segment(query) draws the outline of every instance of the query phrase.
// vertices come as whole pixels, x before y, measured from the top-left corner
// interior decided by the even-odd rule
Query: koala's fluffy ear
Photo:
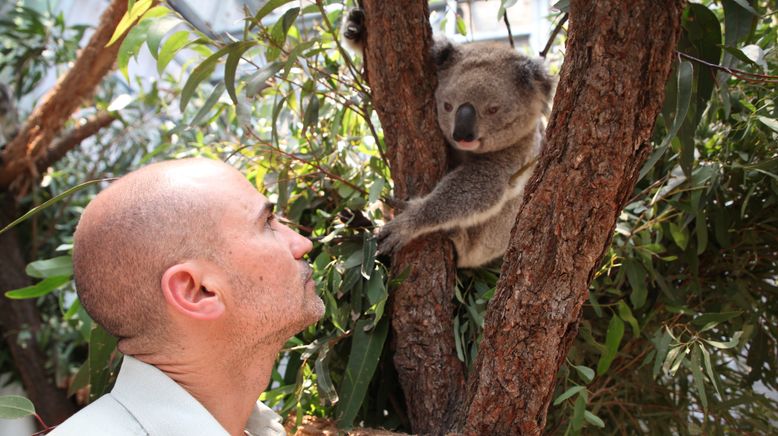
[[[435,64],[439,71],[449,68],[455,61],[458,57],[459,51],[456,45],[446,38],[442,37],[435,37],[431,51],[431,55]]]
[[[528,89],[537,89],[548,103],[550,101],[553,94],[555,81],[553,77],[548,74],[542,62],[522,57],[518,62],[516,70],[516,79],[520,85]]]
[[[550,102],[551,98],[552,98],[555,85],[555,79],[548,73],[543,65],[538,65],[538,70],[534,73],[534,78],[539,88],[548,102]]]

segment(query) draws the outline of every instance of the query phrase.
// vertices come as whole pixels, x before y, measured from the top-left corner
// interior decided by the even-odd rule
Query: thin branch
[[[507,15],[507,9],[503,14],[503,18],[508,34],[510,44],[512,48],[515,48],[515,45],[512,33],[511,28]]]
[[[566,12],[559,21],[553,30],[543,50],[539,53],[540,57],[545,58],[547,55],[556,37],[561,30],[563,26],[566,22],[568,18],[568,14]]]
[[[253,130],[250,126],[245,126],[246,131],[249,136],[253,138],[259,143],[289,158],[313,167],[329,177],[346,185],[358,192],[364,195],[368,195],[368,192],[336,174],[335,174],[316,163],[300,157],[292,153],[287,152],[278,147],[274,146],[271,142],[261,139]]]
[[[380,139],[376,129],[370,118],[369,114],[367,101],[365,101],[361,116],[366,123],[376,143],[376,147],[383,162],[386,167],[390,167],[388,159],[382,147]]]
[[[63,137],[47,148],[43,154],[36,160],[36,168],[38,172],[42,173],[50,166],[59,160],[69,151],[78,146],[81,142],[95,134],[103,128],[111,124],[116,119],[113,115],[107,112],[101,112],[87,118],[85,123],[74,128]]]
[[[64,124],[85,100],[89,99],[104,77],[113,67],[123,36],[114,44],[108,47],[106,45],[127,9],[127,2],[122,0],[113,0],[101,16],[99,24],[88,43],[79,53],[77,58],[67,73],[60,77],[54,87],[41,99],[41,103],[35,108],[13,140],[9,142],[1,153],[3,160],[0,170],[0,189],[8,189],[18,178],[34,178],[35,162],[40,155],[44,153]],[[17,192],[21,196],[25,192]]]
[[[772,83],[770,84],[778,83],[778,76],[752,73],[737,69],[726,67],[718,64],[714,64],[695,57],[686,53],[675,50],[679,56],[701,64],[727,73],[742,80],[754,83]]]

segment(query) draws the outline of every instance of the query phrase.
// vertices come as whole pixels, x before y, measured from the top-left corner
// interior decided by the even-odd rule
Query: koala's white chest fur
[[[507,203],[512,202],[520,202],[523,197],[524,188],[530,177],[534,168],[534,164],[526,168],[524,172],[516,177],[513,182],[508,185],[508,189],[499,197],[499,200],[487,209],[481,211],[477,211],[472,214],[465,217],[458,223],[460,227],[471,227],[481,224],[502,212],[505,208]]]

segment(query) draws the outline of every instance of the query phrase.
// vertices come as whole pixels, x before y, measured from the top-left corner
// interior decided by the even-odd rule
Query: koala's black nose
[[[457,109],[455,117],[455,122],[453,134],[453,139],[456,141],[472,141],[476,139],[476,135],[475,131],[476,125],[476,112],[474,107],[471,104],[467,103],[462,105]]]

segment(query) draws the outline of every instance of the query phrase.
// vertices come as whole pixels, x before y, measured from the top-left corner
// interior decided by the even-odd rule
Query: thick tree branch
[[[81,50],[73,66],[43,98],[41,103],[35,108],[16,136],[5,148],[2,153],[2,167],[0,167],[0,191],[5,191],[18,179],[18,186],[23,187],[37,176],[34,163],[45,151],[65,123],[84,101],[89,99],[103,78],[113,67],[121,40],[108,47],[105,47],[127,7],[127,0],[113,0],[101,17],[99,25],[86,47]]]
[[[43,173],[48,168],[65,156],[66,153],[79,145],[84,140],[94,135],[103,128],[109,126],[116,118],[111,114],[107,112],[100,112],[86,119],[84,123],[74,128],[63,137],[59,139],[49,146],[46,150],[36,161],[36,168],[39,173]]]
[[[48,425],[56,424],[62,422],[77,410],[76,405],[66,398],[66,391],[57,388],[48,375],[46,367],[46,357],[36,342],[36,336],[41,324],[40,317],[34,300],[11,300],[2,295],[5,291],[30,285],[30,280],[24,272],[26,264],[15,230],[11,230],[0,235],[0,310],[0,333],[12,357],[28,396],[35,406],[38,413]],[[11,222],[17,215],[13,200],[10,196],[0,194],[0,229]],[[23,331],[29,334],[20,335]]]
[[[611,239],[617,216],[634,188],[642,164],[651,148],[648,141],[664,97],[664,90],[679,35],[684,0],[589,1],[573,0],[570,5],[570,27],[565,60],[547,133],[547,143],[535,174],[525,191],[525,201],[512,237],[495,295],[488,308],[480,350],[468,381],[467,399],[462,405],[460,418],[467,421],[458,429],[467,434],[518,434],[539,435],[545,426],[547,409],[554,393],[555,377],[577,333],[581,307],[588,295],[588,286]]]
[[[426,0],[364,0],[363,5],[366,18],[367,36],[365,56],[374,105],[384,129],[388,156],[395,186],[395,197],[401,199],[423,195],[430,192],[445,173],[448,149],[437,125],[433,90],[437,87],[436,73],[429,54],[432,34],[428,19],[429,12]],[[412,241],[393,260],[394,274],[407,270],[411,273],[400,287],[392,292],[392,324],[395,349],[394,361],[406,399],[408,413],[414,432],[440,434],[448,427],[464,391],[464,367],[456,356],[452,326],[454,309],[452,298],[456,275],[452,244],[439,234]]]

